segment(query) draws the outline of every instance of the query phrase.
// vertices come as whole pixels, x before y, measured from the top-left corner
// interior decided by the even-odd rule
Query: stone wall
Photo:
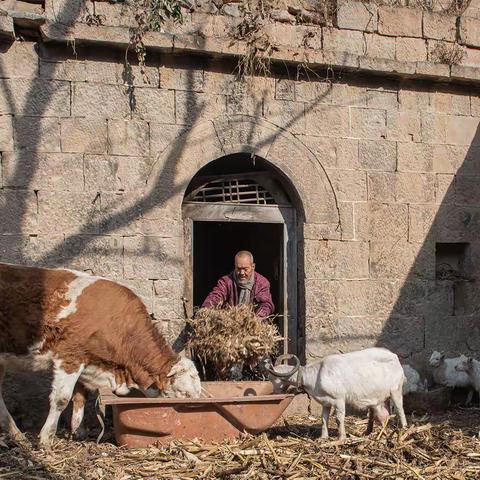
[[[151,38],[146,80],[135,65],[128,73],[123,64],[126,29],[121,22],[120,6],[95,1],[95,12],[103,12],[113,25],[93,26],[74,21],[70,6],[51,0],[46,4],[46,21],[41,28],[42,41],[4,41],[0,55],[0,261],[76,268],[120,280],[139,293],[171,341],[184,324],[182,303],[184,262],[181,204],[187,183],[203,165],[230,152],[251,151],[265,158],[285,172],[299,195],[305,215],[299,247],[301,303],[305,304],[305,339],[307,358],[379,344],[388,346],[416,363],[431,349],[472,352],[480,350],[476,287],[480,251],[479,144],[480,97],[477,83],[476,40],[464,29],[475,17],[466,20],[433,13],[374,6],[373,24],[366,22],[363,3],[341,2],[335,27],[271,24],[282,47],[277,51],[279,62],[269,75],[240,81],[234,74],[242,45],[230,46],[216,29],[238,18],[191,12],[189,21],[176,33],[153,33]],[[439,275],[437,243],[457,242],[462,252],[461,277]],[[468,53],[460,66],[432,62],[432,44],[440,39],[458,45]],[[228,57],[218,58],[219,48]]]

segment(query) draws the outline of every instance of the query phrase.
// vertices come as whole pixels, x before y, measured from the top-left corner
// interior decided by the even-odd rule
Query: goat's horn
[[[293,354],[283,354],[279,356],[278,356],[275,361],[275,366],[281,365],[284,360],[289,360],[293,358],[295,358],[297,363],[298,358]]]
[[[291,371],[286,373],[282,373],[278,372],[273,368],[269,365],[265,365],[265,368],[273,375],[280,378],[288,378],[290,377],[299,370],[300,366],[300,360],[295,355],[291,354],[292,355],[283,355],[277,358],[279,358],[286,357],[295,359],[295,365]],[[278,366],[277,361],[274,365]]]

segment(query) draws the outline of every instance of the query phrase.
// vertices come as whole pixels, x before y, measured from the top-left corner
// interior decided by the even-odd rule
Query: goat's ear
[[[439,352],[441,353],[440,358],[442,360],[446,359],[445,358],[445,353],[443,352]]]

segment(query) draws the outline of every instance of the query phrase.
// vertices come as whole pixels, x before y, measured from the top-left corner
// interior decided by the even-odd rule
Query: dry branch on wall
[[[335,438],[323,442],[320,438],[319,418],[293,417],[263,434],[255,436],[247,435],[241,439],[210,444],[196,440],[171,442],[168,446],[129,450],[106,443],[98,445],[92,442],[79,443],[60,439],[51,451],[37,450],[29,441],[18,447],[0,438],[0,477],[12,480],[35,479],[41,480],[102,479],[115,480],[152,479],[220,479],[233,480],[328,479],[361,480],[366,479],[423,480],[472,480],[480,478],[480,441],[476,435],[479,424],[479,409],[453,411],[447,414],[417,421],[405,431],[397,431],[391,426],[376,430],[368,437],[362,436],[367,421],[352,417],[347,418],[347,430],[352,436],[344,444]]]
[[[277,342],[282,339],[276,327],[271,320],[258,318],[250,305],[240,305],[223,309],[214,309],[202,308],[197,311],[194,319],[189,321],[191,331],[188,341],[188,345],[205,363],[209,362],[213,365],[220,378],[226,378],[229,370],[235,363],[242,362],[252,365],[256,364],[261,357],[275,353]]]

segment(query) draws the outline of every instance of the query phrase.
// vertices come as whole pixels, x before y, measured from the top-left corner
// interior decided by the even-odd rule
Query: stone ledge
[[[429,62],[401,61],[377,57],[373,57],[335,50],[327,50],[286,47],[279,47],[270,57],[273,62],[280,62],[296,65],[307,62],[312,68],[321,68],[326,67],[352,71],[387,75],[391,77],[414,78],[419,78],[445,82],[459,82],[476,83],[480,82],[480,67],[464,66],[456,65],[451,67],[445,64]],[[229,57],[233,58],[243,55],[246,50],[246,42],[239,41],[232,44],[227,38],[211,37],[195,34],[179,34],[152,32],[145,37],[145,44],[150,50],[177,53],[185,53],[200,54],[215,57]],[[39,28],[44,41],[61,43],[74,42],[78,44],[104,45],[115,46],[124,48],[128,45],[130,37],[129,29],[125,27],[99,26],[90,26],[79,23],[70,27],[56,23],[47,22]]]

